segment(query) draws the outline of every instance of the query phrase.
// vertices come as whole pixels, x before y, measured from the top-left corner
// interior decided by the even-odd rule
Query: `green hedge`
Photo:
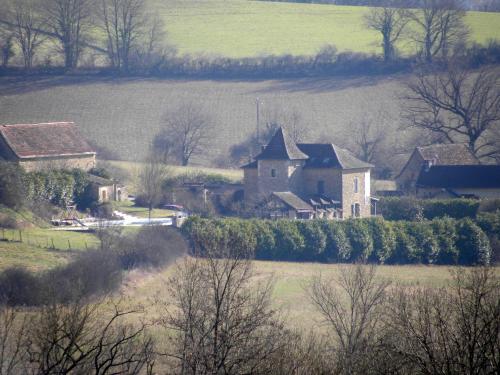
[[[234,248],[249,250],[254,254],[255,259],[287,261],[352,262],[360,260],[384,264],[461,264],[466,265],[489,264],[491,257],[490,239],[484,229],[491,227],[495,231],[500,222],[496,217],[484,217],[479,225],[468,218],[458,220],[447,218],[419,222],[403,221],[388,221],[381,218],[375,218],[340,221],[313,220],[309,221],[296,221],[282,220],[274,221],[253,219],[249,220],[231,218],[219,219],[204,219],[197,217],[190,217],[181,228],[190,243],[192,251],[202,255],[208,248],[224,245]]]
[[[467,218],[475,218],[479,212],[481,201],[474,199],[418,199],[410,197],[394,198],[396,197],[385,197],[380,199],[378,206],[378,210],[386,220],[401,220],[416,221],[424,219],[431,220],[436,218],[449,217],[457,219]]]

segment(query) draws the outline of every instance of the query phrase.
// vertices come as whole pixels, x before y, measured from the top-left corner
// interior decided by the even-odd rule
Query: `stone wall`
[[[258,198],[258,172],[257,168],[250,169],[249,167],[244,170],[244,176],[243,180],[244,188],[244,200],[247,202],[256,202]]]
[[[326,168],[316,168],[312,169],[306,168],[303,174],[304,176],[303,183],[306,195],[318,195],[318,181],[324,181],[325,195],[339,201],[342,201],[342,172],[340,169]]]
[[[351,206],[357,202],[360,206],[360,217],[367,217],[371,215],[370,186],[369,182],[370,178],[370,174],[369,169],[362,169],[360,170],[347,170],[342,172],[342,202],[343,218],[347,218],[352,217],[352,211]],[[358,178],[358,192],[355,194],[355,178]]]
[[[302,171],[303,161],[273,160],[258,160],[258,190],[259,196],[264,197],[268,196],[275,192],[291,191],[300,194],[301,190]],[[272,172],[273,168],[275,171],[275,176],[273,177]]]
[[[51,169],[71,169],[75,168],[85,170],[83,171],[88,171],[94,167],[95,167],[96,163],[95,155],[81,155],[83,156],[62,157],[58,157],[31,159],[23,159],[18,161],[19,165],[23,167],[27,172]]]
[[[418,152],[414,151],[411,155],[406,165],[399,176],[396,178],[397,184],[399,189],[408,193],[415,193],[415,184],[419,174],[424,162],[424,160]]]

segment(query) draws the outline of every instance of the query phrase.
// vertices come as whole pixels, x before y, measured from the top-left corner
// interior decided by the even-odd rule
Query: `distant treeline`
[[[476,221],[469,218],[458,220],[447,218],[438,218],[431,221],[387,221],[381,218],[360,219],[340,221],[312,220],[313,221],[218,219],[204,219],[192,216],[183,226],[182,230],[190,243],[191,249],[194,253],[203,255],[214,241],[226,243],[229,249],[233,243],[246,248],[254,254],[255,259],[282,261],[309,261],[330,263],[363,261],[382,264],[434,264],[489,265],[492,258],[492,243],[498,240],[497,235],[500,231],[500,213],[481,214]]]
[[[301,3],[346,5],[353,6],[373,6],[377,7],[386,6],[398,6],[410,8],[417,8],[422,6],[423,1],[419,0],[261,0],[259,1],[280,2]],[[496,12],[500,11],[500,0],[467,0],[462,2],[466,9],[479,11],[492,12]]]
[[[73,75],[91,76],[95,75],[108,76],[118,75],[135,76],[213,78],[247,78],[251,79],[270,78],[280,78],[318,76],[380,75],[410,72],[419,64],[418,56],[394,58],[391,62],[384,61],[383,56],[377,55],[353,52],[338,52],[334,46],[327,46],[314,56],[274,55],[259,57],[237,58],[215,57],[193,57],[189,56],[173,57],[163,60],[154,65],[141,65],[133,66],[126,72],[120,72],[113,68],[82,67],[71,71]],[[463,51],[463,55],[460,60],[465,67],[476,68],[486,65],[500,64],[500,42],[492,41],[485,46],[476,43]],[[65,67],[45,66],[36,66],[31,69],[28,74],[33,75],[60,75],[68,72]],[[0,75],[23,75],[27,74],[25,69],[18,67],[0,67]],[[434,62],[438,66],[440,62]]]

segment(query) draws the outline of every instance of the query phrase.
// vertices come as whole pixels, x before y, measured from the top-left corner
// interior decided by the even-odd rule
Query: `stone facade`
[[[95,155],[68,156],[52,157],[25,159],[18,160],[18,164],[24,168],[28,172],[52,169],[80,169],[88,171],[96,166],[96,159]]]
[[[294,144],[281,128],[255,161],[243,167],[244,171],[244,198],[246,203],[254,206],[271,198],[280,200],[280,196],[272,198],[273,195],[287,193],[286,197],[292,197],[292,203],[288,202],[287,207],[300,212],[299,206],[306,204],[314,208],[316,217],[337,217],[341,218],[360,217],[366,217],[371,215],[370,178],[370,170],[372,166],[357,159],[346,151],[331,144]],[[287,212],[286,217],[299,217],[295,214]],[[273,206],[269,209],[276,211],[278,207]]]

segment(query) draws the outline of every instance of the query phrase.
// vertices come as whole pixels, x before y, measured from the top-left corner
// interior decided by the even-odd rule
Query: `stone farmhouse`
[[[416,182],[416,196],[422,198],[500,198],[500,165],[454,165],[442,166],[438,165],[436,166],[424,167],[420,173]]]
[[[43,170],[48,168],[65,169],[77,168],[88,171],[96,165],[96,153],[83,137],[74,123],[70,122],[55,122],[53,123],[0,125],[0,158],[17,163],[27,171]]]
[[[482,165],[478,159],[469,149],[466,144],[442,144],[416,148],[396,179],[398,189],[405,194],[414,195],[421,198],[456,198],[460,197],[477,198],[500,198],[500,165]]]
[[[284,129],[280,128],[254,161],[242,167],[244,171],[244,200],[246,205],[259,208],[264,216],[308,219],[313,218],[336,218],[365,217],[370,216],[373,199],[370,194],[370,171],[373,166],[356,158],[347,151],[333,144],[297,144],[289,137]]]
[[[476,157],[469,149],[466,144],[439,144],[425,147],[416,147],[407,162],[402,169],[396,179],[398,190],[406,194],[415,194],[417,181],[423,168],[428,168],[432,166],[446,166],[469,165],[479,165],[480,163]]]
[[[18,163],[26,172],[39,171],[50,169],[81,169],[88,172],[96,166],[96,152],[88,143],[80,133],[76,125],[71,122],[55,122],[51,123],[0,125],[0,158],[8,161]],[[89,174],[88,177],[92,187],[92,193],[98,202],[104,202],[114,200],[120,201],[128,198],[125,188],[113,181]]]

